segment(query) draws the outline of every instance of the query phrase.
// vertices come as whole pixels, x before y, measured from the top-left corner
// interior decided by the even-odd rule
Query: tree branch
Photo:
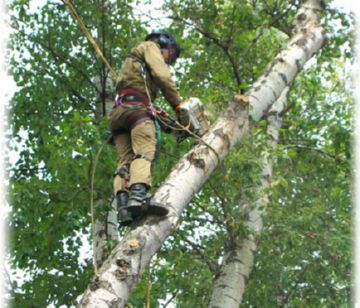
[[[230,46],[233,41],[233,36],[235,24],[235,19],[236,21],[235,15],[238,7],[237,2],[234,2],[233,5],[232,11],[232,15],[230,19],[231,23],[230,28],[229,26],[228,39],[226,41],[226,45]]]
[[[231,242],[235,241],[234,240],[235,229],[234,226],[235,226],[234,222],[234,218],[229,213],[230,211],[228,206],[227,205],[228,202],[227,201],[219,192],[217,188],[213,185],[212,184],[210,180],[209,183],[209,184],[211,188],[215,193],[220,200],[220,204],[222,208],[224,219],[224,223],[228,232],[229,233],[231,238]]]
[[[280,308],[281,307],[288,307],[289,300],[293,292],[301,282],[303,279],[308,269],[308,264],[305,264],[304,268],[303,269],[296,279],[294,284],[289,285],[290,289],[286,294],[284,289],[282,293],[280,296],[282,297],[278,300]]]
[[[212,217],[218,224],[223,226],[225,224],[222,221],[217,218],[220,215],[216,215],[218,214],[211,211],[207,208],[206,208],[200,203],[195,200],[192,200],[192,203],[196,204],[196,206],[203,210],[205,212],[211,215]]]
[[[66,64],[80,74],[92,87],[97,91],[96,85],[95,85],[84,71],[80,69],[80,65],[78,65],[78,66],[74,64],[68,59],[64,57],[54,50],[51,43],[51,36],[49,31],[48,36],[48,44],[46,44],[39,39],[32,35],[27,35],[22,31],[21,31],[17,28],[15,29],[19,32],[22,32],[23,35],[26,35],[29,40],[41,47],[45,51],[49,52],[55,61],[56,62]]]
[[[244,224],[249,230],[248,234],[244,237],[238,232],[237,237],[234,236],[233,244],[229,247],[224,246],[224,255],[220,269],[220,275],[215,278],[213,290],[209,307],[239,307],[241,303],[243,294],[245,290],[247,280],[254,264],[255,253],[257,245],[258,236],[263,228],[263,221],[262,217],[269,199],[266,196],[266,190],[270,187],[272,172],[272,161],[264,156],[262,163],[263,167],[261,183],[257,188],[258,196],[258,200],[253,204],[247,204],[250,209],[248,217]],[[269,124],[267,132],[269,137],[267,142],[269,148],[274,148],[278,141],[278,129],[281,127],[282,119],[278,117],[273,117],[269,120]],[[272,107],[276,110],[282,110],[288,95],[289,87],[287,87]]]
[[[241,80],[239,71],[238,70],[238,63],[235,59],[231,54],[229,50],[230,45],[231,41],[226,43],[223,42],[212,33],[206,30],[205,29],[194,22],[192,23],[178,16],[169,16],[169,18],[183,23],[193,28],[203,35],[204,36],[213,41],[214,44],[221,48],[228,59],[230,61],[234,76],[238,85],[242,84],[242,80]]]
[[[290,102],[290,104],[288,104],[288,106],[281,112],[279,114],[280,117],[284,117],[292,108],[296,106],[296,102],[295,101],[291,101],[293,102]]]
[[[204,252],[203,253],[203,248],[189,240],[185,238],[183,241],[190,245],[195,252],[207,265],[211,271],[216,276],[219,270],[219,266],[214,262],[211,262]]]
[[[67,88],[71,93],[71,94],[75,96],[83,103],[88,103],[88,100],[83,97],[82,96],[77,90],[73,88],[71,83],[72,82],[68,81],[67,76],[64,75],[61,71],[57,71],[61,78],[62,84],[65,84]],[[55,79],[53,72],[52,72],[46,68],[42,68],[42,70]],[[74,100],[73,99],[71,95],[69,95],[69,99],[73,101],[74,104],[79,103]]]
[[[6,283],[7,287],[9,285],[11,287],[11,291],[15,291],[16,289],[16,282],[12,281],[11,277],[7,269],[5,264],[3,262],[3,269],[6,275],[6,279],[8,283]]]
[[[174,292],[168,301],[164,304],[162,308],[166,308],[173,300],[176,296],[178,291],[177,291],[175,292]]]
[[[305,145],[300,145],[300,144],[298,145],[287,145],[282,147],[281,149],[284,150],[289,149],[306,150],[316,152],[324,155],[337,161],[343,163],[341,164],[345,164],[347,163],[345,160],[334,154],[329,152],[322,149],[317,148]]]
[[[102,68],[101,81],[102,85],[101,93],[102,113],[103,116],[106,116],[106,96],[107,96],[106,92],[107,72],[106,66],[104,62],[102,62]],[[105,58],[106,56],[106,41],[105,20],[106,15],[105,8],[105,0],[101,0],[101,12],[102,10],[101,23],[102,43],[102,51],[104,55]]]
[[[239,65],[243,63],[243,62],[246,58],[252,49],[256,44],[260,38],[264,33],[265,29],[271,28],[276,22],[287,14],[290,9],[288,9],[288,10],[279,15],[275,16],[270,22],[266,24],[261,27],[259,32],[255,38],[253,38],[246,50],[243,52],[238,61]]]

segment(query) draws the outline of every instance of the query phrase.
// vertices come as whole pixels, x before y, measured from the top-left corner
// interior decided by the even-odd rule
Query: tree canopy
[[[250,276],[243,302],[244,307],[308,306],[313,307],[346,307],[351,305],[352,268],[351,227],[352,206],[351,193],[352,167],[353,88],[350,68],[353,61],[354,17],[335,8],[330,3],[320,20],[330,36],[329,42],[294,81],[283,116],[284,122],[277,147],[271,150],[267,145],[266,117],[259,122],[248,137],[232,151],[188,206],[182,217],[180,226],[156,255],[129,302],[136,308],[145,304],[149,281],[151,285],[150,300],[152,306],[205,307],[209,304],[214,279],[218,274],[224,252],[248,232],[244,224],[249,206],[257,200],[261,173],[261,158],[272,157],[274,164],[271,188],[267,190],[270,200],[265,217],[264,228],[259,245],[254,270]],[[114,87],[109,73],[81,32],[61,1],[48,1],[37,9],[32,9],[32,1],[14,0],[9,6],[13,33],[9,48],[9,69],[18,87],[8,107],[10,113],[8,153],[19,152],[19,160],[9,167],[11,212],[9,216],[11,235],[9,258],[13,273],[20,271],[25,278],[12,281],[9,295],[14,307],[75,306],[77,298],[87,286],[93,273],[88,245],[91,241],[90,180],[96,154],[102,143],[107,129],[106,101],[114,96]],[[213,122],[234,95],[245,91],[262,73],[268,63],[287,42],[299,1],[166,0],[162,6],[170,29],[185,50],[173,70],[180,93],[185,97],[194,96],[203,100]],[[151,19],[151,12],[138,13],[146,1],[79,1],[75,6],[113,68],[118,71],[129,49],[142,40],[154,24],[161,26],[162,19]],[[192,147],[193,139],[176,145],[173,136],[163,134],[159,156],[155,169],[155,190],[181,156]],[[108,144],[99,159],[95,181],[95,199],[110,204],[112,191],[112,176],[116,163],[116,153]],[[158,103],[167,108],[164,99]]]

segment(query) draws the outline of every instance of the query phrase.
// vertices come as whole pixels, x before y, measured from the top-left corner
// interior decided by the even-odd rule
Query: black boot
[[[127,204],[129,197],[129,195],[127,191],[126,191],[121,190],[117,192],[116,196],[117,204],[118,216],[118,221],[120,226],[128,226],[133,222],[133,218],[131,214],[128,210],[124,209]]]
[[[159,216],[166,216],[168,213],[168,209],[163,205],[151,199],[151,194],[147,194],[149,187],[145,184],[139,183],[137,184],[133,184],[130,189],[130,193],[129,200],[127,204],[126,209],[132,213],[134,220],[136,216],[137,217],[147,214]]]
[[[139,215],[143,213],[143,207],[146,201],[147,196],[148,186],[142,183],[139,183],[131,185],[129,199],[126,208],[126,210],[130,211],[133,215]]]

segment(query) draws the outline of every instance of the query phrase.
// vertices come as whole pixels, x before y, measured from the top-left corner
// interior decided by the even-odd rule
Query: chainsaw
[[[210,124],[209,120],[205,113],[204,107],[200,100],[192,97],[187,100],[179,104],[177,108],[178,117],[181,123],[181,124],[174,119],[166,112],[160,108],[156,107],[157,114],[161,128],[168,133],[172,132],[175,134],[177,143],[179,143],[184,140],[191,135],[189,132],[198,136],[201,137],[209,130]]]

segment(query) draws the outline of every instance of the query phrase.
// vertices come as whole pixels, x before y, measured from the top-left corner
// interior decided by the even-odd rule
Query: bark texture
[[[255,254],[257,247],[257,240],[263,228],[263,223],[262,216],[268,203],[268,197],[266,191],[271,185],[272,170],[273,164],[271,158],[264,157],[262,164],[263,168],[261,179],[261,184],[257,191],[259,198],[249,211],[248,216],[248,221],[245,222],[248,232],[248,237],[240,239],[225,251],[224,257],[221,266],[219,275],[215,280],[209,307],[214,308],[218,307],[225,308],[238,308],[241,302],[250,273],[254,264]],[[278,142],[278,131],[282,124],[282,119],[279,115],[284,108],[289,90],[287,86],[280,97],[273,106],[268,117],[268,127],[267,132],[270,138],[268,144],[270,148],[275,148]]]
[[[170,211],[167,217],[161,219],[154,217],[149,217],[128,233],[114,249],[112,253],[99,270],[99,275],[90,283],[81,300],[80,307],[124,307],[143,270],[171,232],[176,229],[181,214],[196,192],[198,192],[216,167],[218,163],[218,156],[221,161],[234,145],[239,142],[249,130],[249,101],[251,118],[257,122],[270,108],[280,95],[284,88],[291,84],[296,74],[300,71],[307,60],[326,43],[327,39],[325,32],[314,18],[318,14],[306,13],[321,8],[320,1],[310,0],[304,1],[301,9],[306,16],[300,20],[308,20],[303,26],[296,28],[294,37],[290,40],[288,48],[280,53],[270,64],[266,71],[248,92],[246,96],[235,96],[229,106],[219,118],[208,133],[203,138],[211,148],[203,144],[198,144],[181,159],[155,194],[153,199],[166,205]],[[217,156],[212,149],[217,152]]]
[[[285,87],[290,85],[299,71],[301,71],[305,63],[321,48],[327,43],[328,39],[324,30],[319,23],[321,13],[325,5],[325,1],[319,0],[308,0],[303,2],[294,19],[293,35],[288,44],[287,48],[280,52],[265,70],[265,72],[253,85],[247,93],[250,103],[250,115],[253,120],[257,121],[269,110],[276,99],[278,98]]]

